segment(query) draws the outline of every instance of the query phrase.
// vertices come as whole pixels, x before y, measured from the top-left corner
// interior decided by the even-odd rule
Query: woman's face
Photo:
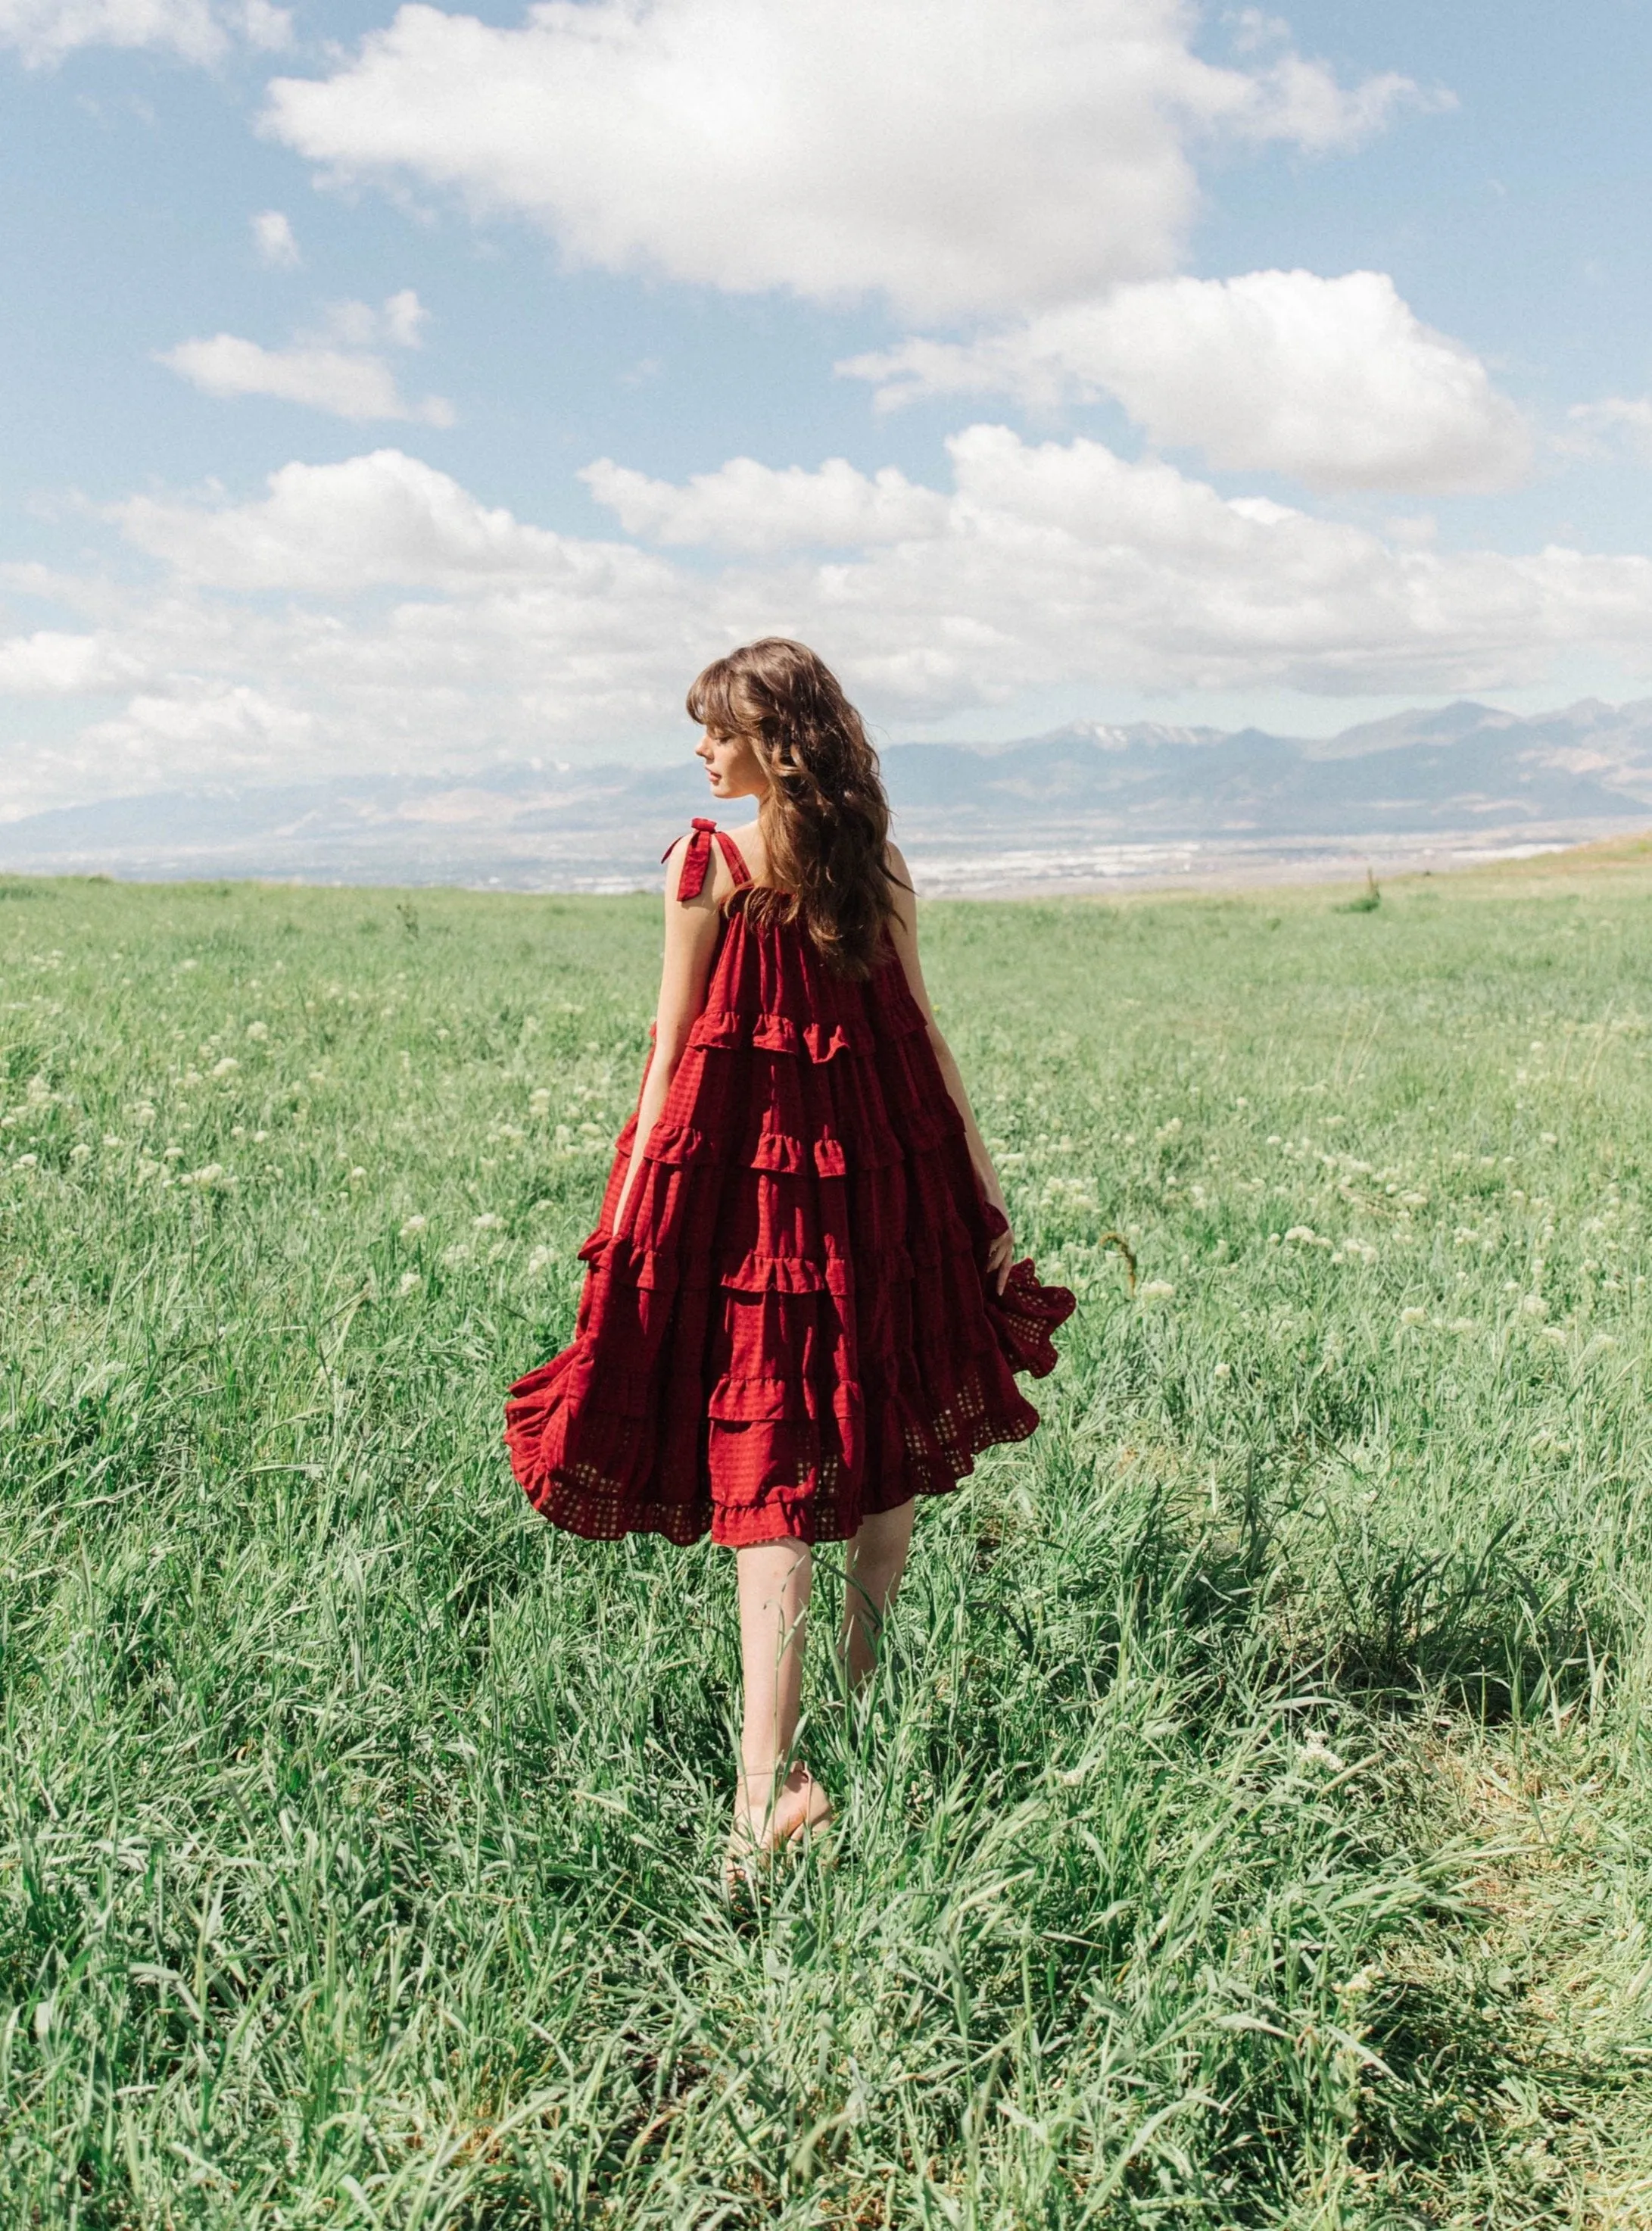
[[[751,739],[742,733],[721,731],[709,727],[704,729],[694,750],[707,768],[710,789],[717,798],[730,799],[750,797],[763,798],[768,793],[769,782]]]

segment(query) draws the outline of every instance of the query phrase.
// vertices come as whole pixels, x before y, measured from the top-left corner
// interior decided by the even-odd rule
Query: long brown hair
[[[771,784],[759,814],[767,847],[770,881],[750,889],[744,903],[757,919],[802,922],[829,967],[842,975],[864,979],[878,963],[885,924],[895,915],[894,881],[885,861],[890,814],[876,754],[835,676],[815,653],[795,641],[771,637],[735,650],[707,667],[687,691],[687,708],[694,721],[720,734],[747,737]]]

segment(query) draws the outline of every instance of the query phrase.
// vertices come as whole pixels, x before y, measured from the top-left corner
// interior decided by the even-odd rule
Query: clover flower
[[[1334,1773],[1345,1771],[1345,1760],[1329,1747],[1317,1731],[1310,1731],[1306,1739],[1300,1755],[1300,1763],[1322,1768]]]

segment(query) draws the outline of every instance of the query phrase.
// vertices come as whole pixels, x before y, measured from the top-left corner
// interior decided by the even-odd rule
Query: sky
[[[802,635],[832,663],[882,739],[1005,740],[1076,720],[1263,727],[1307,735],[1465,694],[1515,710],[1652,692],[1652,11],[1631,2],[1316,1],[1288,14],[1141,0],[568,0],[472,10],[374,0],[1,0],[0,818],[111,794],[390,771],[464,774],[500,761],[648,759],[686,747],[685,686],[707,658],[763,632]]]

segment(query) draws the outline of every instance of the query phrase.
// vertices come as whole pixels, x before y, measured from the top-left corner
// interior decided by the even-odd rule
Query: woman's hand
[[[1003,1293],[1014,1255],[1013,1236],[1007,1226],[990,1242],[985,1271],[987,1277],[995,1281],[996,1290],[1000,1296]]]
[[[1007,1203],[1001,1183],[983,1142],[977,1155],[972,1155],[981,1196],[989,1211],[1000,1219],[1004,1228],[998,1232],[989,1243],[984,1275],[994,1282],[997,1293],[1003,1294],[1014,1257],[1014,1243]]]

